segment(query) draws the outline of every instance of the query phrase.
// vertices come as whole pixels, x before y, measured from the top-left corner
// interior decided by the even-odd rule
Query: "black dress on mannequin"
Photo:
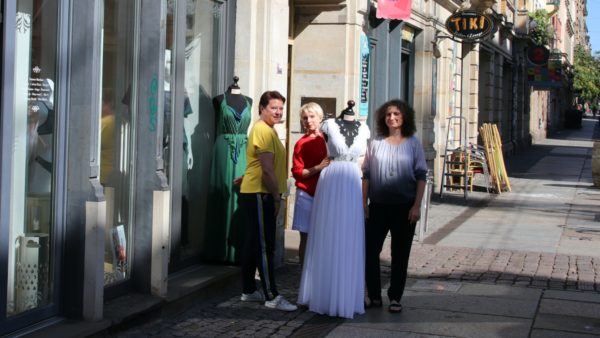
[[[217,114],[217,126],[209,186],[209,195],[203,259],[209,261],[231,263],[239,262],[239,257],[240,246],[242,242],[241,221],[238,216],[238,201],[239,187],[233,185],[234,178],[242,176],[246,166],[246,155],[247,133],[251,120],[252,98],[242,95],[235,76],[234,82],[225,93],[217,96],[212,100]]]

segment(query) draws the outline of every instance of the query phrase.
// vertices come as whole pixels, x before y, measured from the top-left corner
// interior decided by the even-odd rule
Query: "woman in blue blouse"
[[[388,231],[390,231],[392,240],[391,247],[392,264],[390,285],[388,292],[390,303],[388,310],[393,313],[401,312],[402,308],[400,302],[406,282],[409,256],[416,223],[420,218],[420,209],[425,187],[427,167],[422,145],[415,136],[415,112],[407,103],[400,100],[391,100],[382,105],[375,113],[376,137],[370,141],[362,168],[363,174],[363,205],[365,210],[366,224],[365,232],[366,250],[365,275],[368,295],[365,299],[365,307],[378,307],[382,306],[379,256]]]

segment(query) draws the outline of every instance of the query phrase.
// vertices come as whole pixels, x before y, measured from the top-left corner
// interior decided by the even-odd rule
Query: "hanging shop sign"
[[[360,52],[361,56],[360,71],[360,91],[359,95],[360,99],[359,104],[359,116],[368,116],[369,96],[370,62],[370,50],[368,37],[363,33],[361,33],[360,40]]]
[[[410,19],[411,14],[412,0],[378,0],[377,4],[377,8],[376,17],[378,18],[385,19],[406,20]]]
[[[562,87],[562,62],[560,54],[552,54],[546,63],[542,65],[538,65],[531,63],[528,64],[527,72],[528,84],[535,88],[557,88]]]
[[[468,11],[459,11],[451,15],[446,21],[445,25],[450,34],[457,38],[470,42],[476,42],[481,40],[488,36],[493,32],[494,24],[490,17],[480,12],[467,10]]]
[[[535,65],[544,65],[548,63],[550,52],[547,47],[541,46],[534,46],[530,48],[529,47],[527,55],[529,62]]]

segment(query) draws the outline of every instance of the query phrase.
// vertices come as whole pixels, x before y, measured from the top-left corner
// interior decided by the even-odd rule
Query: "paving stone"
[[[585,303],[585,307],[581,301],[578,301],[558,299],[551,299],[543,298],[540,304],[539,313],[578,317],[585,317],[598,319],[600,322],[600,303]]]
[[[548,330],[570,332],[591,335],[600,335],[600,318],[591,318],[572,316],[567,316],[555,314],[539,314],[534,322],[533,329],[543,329]]]

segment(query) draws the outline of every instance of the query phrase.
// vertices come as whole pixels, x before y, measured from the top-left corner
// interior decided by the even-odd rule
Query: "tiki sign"
[[[470,42],[474,42],[482,40],[493,32],[494,24],[490,17],[482,13],[474,11],[458,11],[450,16],[446,21],[445,25],[448,31],[455,37]]]

